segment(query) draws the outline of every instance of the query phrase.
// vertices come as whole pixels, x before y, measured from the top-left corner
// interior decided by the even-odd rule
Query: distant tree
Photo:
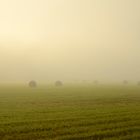
[[[140,86],[140,81],[138,81],[138,86]]]
[[[57,87],[63,86],[63,85],[62,81],[56,81],[55,84],[56,88]]]
[[[36,81],[33,80],[29,82],[29,87],[33,88],[37,87],[37,85]]]
[[[97,80],[95,80],[94,83],[96,85],[100,82]]]
[[[127,85],[128,83],[127,79],[126,81],[125,79],[123,82],[124,85]]]
[[[85,83],[88,81],[86,80],[84,80],[81,82]]]

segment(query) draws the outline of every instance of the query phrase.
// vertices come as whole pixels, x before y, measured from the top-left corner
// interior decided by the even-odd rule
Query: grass
[[[77,85],[69,85],[58,88],[51,86],[44,86],[36,88],[30,88],[22,86],[1,86],[0,89],[0,140],[66,140],[139,140],[140,138],[140,87],[132,86],[107,86]]]

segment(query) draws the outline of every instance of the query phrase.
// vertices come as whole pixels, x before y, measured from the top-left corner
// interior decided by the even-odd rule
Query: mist
[[[41,82],[45,82],[58,80],[69,81],[81,81],[85,80],[90,81],[98,80],[104,82],[120,82],[124,80],[128,80],[132,82],[139,81],[140,79],[140,54],[139,56],[140,48],[140,5],[140,1],[138,0],[76,0],[23,0],[25,1],[17,0],[6,0],[0,2],[0,82],[25,82],[33,79]]]

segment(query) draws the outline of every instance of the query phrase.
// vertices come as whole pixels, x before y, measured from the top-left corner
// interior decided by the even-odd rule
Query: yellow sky
[[[30,79],[45,80],[53,80],[57,79],[68,80],[85,79],[90,80],[95,79],[104,80],[120,80],[124,79],[133,80],[140,80],[139,71],[140,73],[140,25],[140,0],[4,0],[0,2],[0,73],[1,81],[21,81]]]

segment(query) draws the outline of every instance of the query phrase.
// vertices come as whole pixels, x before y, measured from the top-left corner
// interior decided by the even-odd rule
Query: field
[[[62,87],[46,86],[42,86],[35,88],[31,88],[24,86],[1,86],[0,89],[0,140],[140,140],[140,87],[136,86],[105,86],[83,85],[67,85]]]

